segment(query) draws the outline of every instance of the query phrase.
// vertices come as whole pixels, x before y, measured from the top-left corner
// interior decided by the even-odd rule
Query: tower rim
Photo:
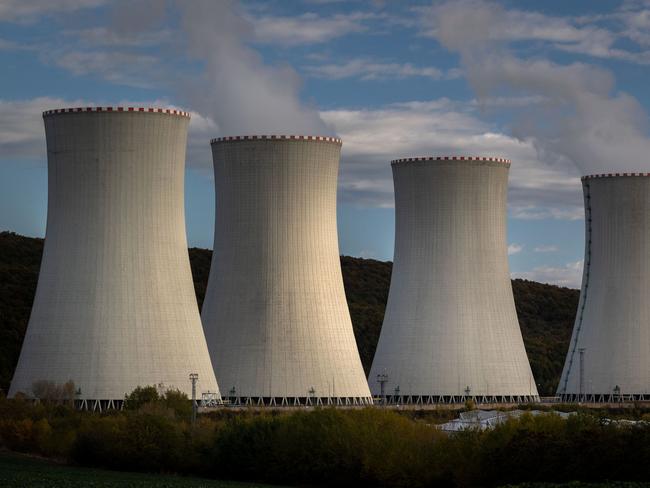
[[[585,175],[580,178],[584,181],[585,180],[603,178],[631,177],[650,177],[650,172],[622,172],[620,173],[605,173]]]
[[[331,136],[307,135],[295,135],[273,134],[267,135],[250,135],[224,136],[210,139],[210,144],[215,144],[232,142],[255,141],[304,141],[327,142],[342,145],[342,140],[339,138]]]
[[[87,106],[85,107],[73,107],[53,109],[47,110],[42,113],[42,117],[71,113],[158,113],[179,116],[189,118],[191,117],[190,112],[172,108],[149,107],[127,106]]]
[[[507,165],[511,165],[511,160],[506,158],[485,156],[444,156],[430,156],[412,157],[396,159],[391,161],[391,165],[405,164],[409,163],[420,162],[449,161],[468,161],[491,162],[495,162]]]

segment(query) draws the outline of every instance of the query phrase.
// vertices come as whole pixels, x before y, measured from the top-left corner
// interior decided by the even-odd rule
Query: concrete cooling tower
[[[566,401],[614,401],[626,399],[650,400],[650,173],[587,175],[582,179],[585,208],[586,239],[582,290],[572,337],[557,393]]]
[[[341,140],[327,137],[291,136],[246,136],[214,139],[212,143],[215,176],[216,212],[214,251],[202,318],[211,357],[225,397],[236,403],[264,405],[331,404],[356,405],[372,403],[370,394],[358,353],[345,296],[339,259],[336,218],[336,193]]]
[[[184,163],[189,113],[166,109],[96,107],[54,110],[44,113],[48,160],[49,189],[46,239],[36,294],[23,346],[10,391],[11,397],[18,392],[32,394],[33,383],[43,380],[59,383],[74,381],[82,408],[100,409],[118,407],[126,395],[138,386],[157,385],[191,393],[190,373],[199,373],[197,391],[219,393],[201,326],[188,257],[184,218]]]
[[[384,395],[389,403],[453,403],[472,398],[480,402],[518,402],[534,400],[538,395],[525,350],[514,304],[508,264],[506,232],[506,203],[509,160],[479,157],[432,157],[396,160],[392,162],[395,191],[396,228],[394,262],[386,313],[369,379],[373,394]]]

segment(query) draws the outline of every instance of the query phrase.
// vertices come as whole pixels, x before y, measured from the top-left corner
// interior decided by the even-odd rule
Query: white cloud
[[[642,3],[640,2],[636,5],[631,5],[622,9],[620,13],[620,18],[623,24],[622,34],[641,46],[650,48],[650,3],[646,2]]]
[[[4,50],[7,51],[30,50],[34,50],[34,48],[28,45],[15,42],[0,38],[0,51]]]
[[[173,31],[167,29],[153,30],[144,30],[133,32],[123,32],[107,27],[94,27],[83,29],[72,29],[64,31],[63,35],[84,46],[119,47],[143,48],[146,47],[159,46],[164,43],[171,41],[174,37]]]
[[[509,256],[513,255],[518,254],[523,250],[524,246],[519,244],[513,243],[509,245],[508,244],[507,252]]]
[[[582,193],[580,181],[575,170],[563,165],[549,166],[540,161],[534,144],[530,141],[520,140],[502,133],[479,119],[474,104],[453,102],[447,99],[393,104],[373,109],[340,109],[321,112],[321,116],[343,139],[342,157],[339,192],[342,201],[371,206],[392,207],[394,203],[392,177],[389,163],[393,159],[431,155],[468,155],[501,156],[512,159],[509,202],[512,216],[523,219],[536,218],[572,218],[582,215]]]
[[[0,120],[0,153],[3,158],[13,158],[45,161],[46,155],[42,112],[49,109],[64,107],[71,103],[59,98],[49,97],[41,97],[29,100],[0,100],[0,112],[2,116]],[[74,105],[82,105],[78,100]]]
[[[106,0],[4,0],[0,4],[0,21],[19,22],[32,22],[45,15],[70,13],[78,10],[97,7],[106,3]]]
[[[576,188],[572,192],[575,201],[575,205],[567,207],[551,207],[540,204],[546,200],[542,195],[536,203],[536,195],[529,195],[525,204],[511,203],[509,207],[511,217],[516,219],[525,220],[545,220],[549,219],[560,220],[582,220],[584,217],[584,210],[579,206],[577,197],[579,190],[576,183]],[[546,189],[542,186],[537,190],[541,192],[551,191],[551,188]],[[519,189],[511,190],[511,194]],[[517,197],[513,201],[518,202]],[[557,191],[552,194],[558,195]],[[567,187],[566,191],[571,191]]]
[[[123,100],[117,103],[98,103],[85,100],[69,100],[51,97],[41,97],[29,100],[0,100],[0,111],[3,115],[0,119],[0,161],[4,158],[25,159],[45,165],[46,161],[46,153],[45,136],[42,115],[43,111],[59,108],[102,105],[121,106],[132,106],[174,108],[183,108],[170,104],[166,99],[150,100]],[[212,162],[209,140],[219,134],[219,129],[214,121],[195,112],[191,112],[191,116],[188,137],[187,164],[192,167],[211,170]]]
[[[446,73],[436,67],[426,66],[416,66],[410,63],[390,63],[361,58],[349,60],[343,63],[337,63],[305,66],[304,70],[308,75],[317,78],[336,80],[348,78],[358,78],[365,81],[372,80],[397,79],[401,79],[413,77],[424,77],[434,80],[459,78],[460,74],[455,70]]]
[[[364,249],[359,252],[359,257],[366,259],[377,259],[377,252],[373,250],[368,249]]]
[[[76,76],[88,76],[99,77],[116,84],[147,88],[152,87],[152,78],[159,77],[159,60],[156,56],[131,52],[109,51],[77,51],[71,50],[47,57],[58,66],[67,70]]]
[[[505,92],[531,96],[541,96],[546,101],[534,110],[523,107],[512,127],[512,134],[534,145],[541,159],[551,164],[576,164],[584,174],[617,171],[647,171],[650,167],[646,157],[650,150],[650,139],[648,135],[648,115],[636,99],[624,93],[613,93],[614,79],[612,73],[583,63],[561,65],[542,58],[524,59],[516,56],[505,42],[515,39],[516,35],[506,33],[512,28],[504,24],[504,19],[523,17],[522,12],[504,9],[500,5],[482,0],[461,0],[440,4],[433,8],[431,17],[432,33],[446,48],[459,53],[469,81],[481,100]],[[577,35],[573,30],[566,32],[558,28],[543,36],[571,39]]]
[[[539,245],[534,248],[534,252],[539,253],[549,253],[556,252],[559,250],[558,246],[554,245]]]
[[[544,266],[537,267],[530,271],[520,272],[513,272],[512,277],[536,282],[552,284],[560,286],[579,289],[581,286],[582,276],[583,260],[569,263],[562,267]]]
[[[547,43],[557,49],[601,58],[618,59],[640,64],[650,64],[650,51],[631,51],[615,47],[617,40],[623,37],[628,37],[642,44],[645,39],[646,20],[644,11],[618,12],[617,16],[625,22],[625,28],[618,32],[587,22],[585,18],[558,17],[544,14],[538,12],[504,8],[498,3],[481,0],[463,0],[459,2],[448,2],[429,8],[420,9],[428,18],[423,29],[423,35],[438,38],[442,38],[461,34],[455,29],[461,22],[466,29],[461,33],[466,36],[469,43],[480,41],[511,43],[523,41],[535,41]],[[445,16],[445,21],[430,22],[441,14]]]
[[[576,23],[584,25],[605,23],[615,30],[618,37],[632,42],[638,45],[641,50],[650,48],[650,3],[646,0],[625,0],[618,9],[610,12],[579,16],[575,19]],[[639,54],[647,61],[648,51],[641,51],[635,54]]]
[[[306,13],[294,16],[275,16],[269,15],[257,16],[247,15],[246,18],[251,22],[255,39],[260,42],[271,43],[287,46],[297,46],[307,44],[323,43],[349,34],[365,31],[368,27],[363,24],[366,20],[376,18],[376,14],[356,12],[348,14],[339,14],[328,17],[324,17],[314,13]]]

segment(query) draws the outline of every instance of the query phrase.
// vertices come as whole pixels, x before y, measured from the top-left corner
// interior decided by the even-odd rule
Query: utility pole
[[[385,386],[388,381],[388,373],[384,372],[377,375],[377,381],[380,385],[380,389],[381,405],[384,406],[386,405]]]
[[[579,401],[583,401],[584,389],[584,360],[585,348],[579,348],[579,362],[580,360],[579,369],[579,397],[580,397]]]
[[[198,373],[192,373],[189,375],[192,385],[192,416],[191,421],[193,427],[196,422],[197,413],[196,394],[196,383],[199,377]]]

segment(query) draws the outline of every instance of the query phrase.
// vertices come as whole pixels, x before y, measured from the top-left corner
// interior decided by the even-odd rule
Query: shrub
[[[169,389],[161,393],[159,388],[155,386],[146,386],[144,387],[138,387],[129,394],[125,396],[124,406],[125,410],[143,410],[153,414],[168,416],[170,414],[179,418],[189,419],[192,412],[192,407],[191,402],[186,394],[177,389]]]
[[[32,392],[34,397],[45,403],[64,404],[73,404],[76,397],[76,393],[75,386],[73,381],[69,381],[63,384],[58,384],[54,382],[46,380],[40,380],[33,383],[32,388]]]
[[[124,403],[124,409],[129,410],[137,410],[147,403],[154,403],[160,401],[160,395],[156,386],[146,386],[144,387],[138,386],[129,394],[125,396]]]

